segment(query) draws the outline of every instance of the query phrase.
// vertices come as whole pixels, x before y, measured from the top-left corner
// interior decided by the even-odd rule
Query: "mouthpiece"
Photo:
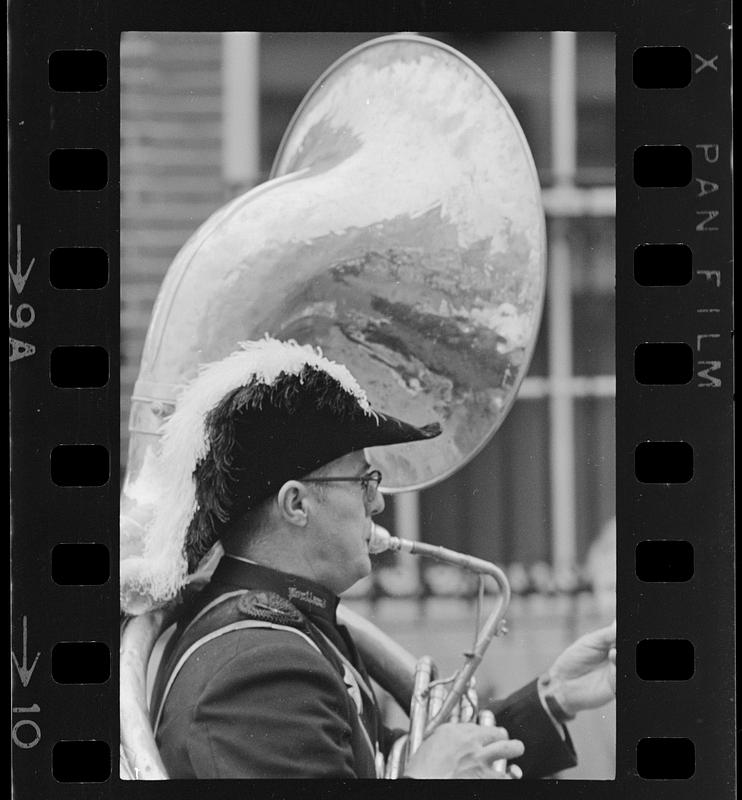
[[[379,554],[386,551],[390,548],[392,538],[389,532],[384,528],[376,524],[373,524],[368,546],[369,553],[374,554]]]

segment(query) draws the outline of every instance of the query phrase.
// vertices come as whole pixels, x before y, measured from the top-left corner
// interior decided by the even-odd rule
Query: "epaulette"
[[[298,628],[303,628],[305,624],[304,616],[286,599],[274,592],[262,590],[248,590],[242,594],[237,603],[237,609],[243,618],[250,619]]]

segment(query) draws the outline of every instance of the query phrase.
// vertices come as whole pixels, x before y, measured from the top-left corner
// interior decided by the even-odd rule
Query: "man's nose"
[[[369,508],[370,514],[372,516],[376,515],[382,512],[385,508],[385,502],[383,494],[377,489],[375,496]]]

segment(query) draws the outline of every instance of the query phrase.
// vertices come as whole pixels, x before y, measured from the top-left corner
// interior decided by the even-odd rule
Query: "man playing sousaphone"
[[[529,364],[543,304],[544,224],[535,172],[523,135],[505,101],[488,78],[453,49],[421,37],[401,34],[368,42],[330,68],[306,97],[283,140],[270,181],[232,202],[204,224],[175,258],[158,297],[132,402],[129,459],[121,503],[122,701],[122,770],[127,777],[505,778],[546,776],[577,763],[565,722],[584,709],[599,707],[615,696],[615,627],[595,631],[569,647],[540,679],[478,714],[463,684],[457,723],[431,721],[414,746],[383,726],[368,673],[385,659],[406,704],[414,694],[406,653],[385,641],[383,659],[367,643],[384,637],[378,629],[338,623],[338,596],[370,572],[369,553],[391,542],[372,523],[384,506],[380,485],[396,491],[433,485],[469,461],[502,423]],[[177,625],[149,682],[144,678],[152,643],[172,610]]]
[[[336,778],[373,777],[396,735],[382,726],[370,679],[349,631],[335,619],[339,594],[370,573],[369,545],[373,529],[372,517],[384,509],[380,474],[366,459],[364,448],[427,440],[440,435],[438,424],[417,427],[372,409],[364,392],[347,369],[298,344],[266,339],[245,344],[234,354],[205,368],[179,399],[178,408],[165,424],[158,469],[149,476],[163,496],[142,558],[129,560],[121,577],[133,606],[143,597],[163,599],[173,596],[218,539],[225,551],[207,586],[187,601],[163,657],[151,699],[152,720],[162,760],[170,778]],[[409,760],[404,775],[415,778],[505,778],[496,765],[504,759],[515,762],[507,775],[536,777],[575,765],[575,756],[563,723],[581,709],[598,707],[612,698],[615,678],[611,653],[616,635],[610,627],[582,638],[558,659],[541,682],[531,684],[497,706],[498,727],[448,723],[438,728]]]

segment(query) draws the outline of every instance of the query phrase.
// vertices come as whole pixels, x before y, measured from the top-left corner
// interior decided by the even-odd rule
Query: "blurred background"
[[[615,129],[614,36],[608,33],[456,33],[425,34],[454,46],[478,64],[500,88],[520,121],[534,156],[542,187],[548,227],[548,283],[544,316],[531,367],[509,416],[490,443],[464,469],[431,489],[388,498],[380,523],[402,537],[418,538],[494,561],[506,569],[513,587],[508,636],[494,641],[477,677],[480,696],[507,694],[544,671],[561,651],[582,632],[611,622],[615,614],[615,422],[614,313],[615,233],[614,148]],[[165,271],[182,245],[207,217],[231,198],[266,180],[282,135],[300,101],[325,68],[356,45],[381,33],[205,33],[127,32],[121,41],[121,454],[127,457],[129,404],[152,307]],[[473,638],[478,583],[454,569],[418,559],[379,555],[373,575],[353,588],[346,600],[417,654],[432,654],[444,674],[456,668]],[[611,779],[615,771],[615,709],[583,712],[570,726],[581,763],[560,778]],[[399,722],[393,703],[384,701],[391,722]]]

